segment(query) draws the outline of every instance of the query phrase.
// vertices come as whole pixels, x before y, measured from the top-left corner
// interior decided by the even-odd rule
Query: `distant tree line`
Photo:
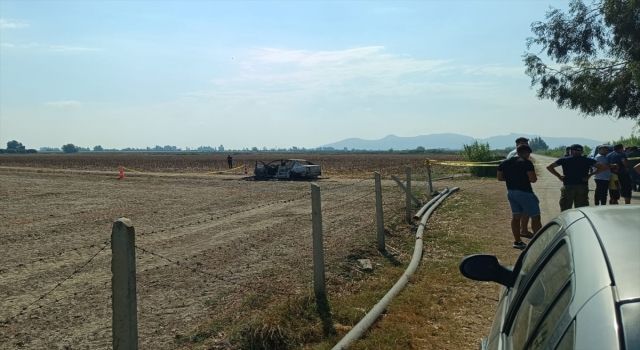
[[[5,149],[0,149],[0,154],[28,154],[37,153],[37,150],[33,149],[26,149],[26,147],[21,143],[15,140],[14,140],[7,142],[7,148]]]

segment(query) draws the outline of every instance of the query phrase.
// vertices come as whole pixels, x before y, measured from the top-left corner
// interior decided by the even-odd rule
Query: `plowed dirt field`
[[[120,217],[130,218],[136,230],[138,317],[141,349],[168,348],[176,335],[190,332],[207,313],[236,309],[247,294],[266,294],[284,298],[309,290],[312,280],[312,254],[310,182],[246,181],[243,171],[220,175],[198,174],[226,168],[225,156],[202,158],[208,156],[136,156],[30,155],[21,156],[5,155],[0,161],[0,348],[53,349],[111,349],[111,248],[109,243],[113,221]],[[394,173],[402,179],[405,166],[412,166],[416,175],[414,187],[427,193],[424,178],[424,155],[367,156],[365,160],[355,154],[351,160],[342,156],[315,156],[306,158],[324,166],[324,179],[314,182],[321,185],[326,265],[336,267],[348,260],[355,242],[370,241],[374,246],[376,237],[374,171],[382,171],[386,213],[391,215],[404,205],[404,195],[388,175]],[[125,179],[117,180],[119,164],[147,174],[125,172]],[[252,167],[252,159],[236,156],[234,166],[245,163]]]

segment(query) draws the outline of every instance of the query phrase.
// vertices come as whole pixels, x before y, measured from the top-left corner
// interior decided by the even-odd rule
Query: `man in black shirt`
[[[527,245],[522,242],[520,234],[521,230],[520,226],[520,222],[523,212],[527,213],[531,219],[532,230],[536,233],[541,229],[541,219],[539,201],[537,197],[533,192],[531,184],[536,182],[537,180],[533,163],[528,159],[532,151],[528,145],[521,145],[517,147],[517,156],[503,161],[499,166],[497,177],[499,181],[506,181],[507,189],[507,197],[512,211],[511,228],[514,239],[513,247],[519,249],[524,249]]]
[[[601,163],[596,162],[593,158],[587,158],[582,156],[583,148],[580,144],[574,144],[570,146],[571,148],[571,157],[564,157],[559,159],[547,166],[547,170],[563,182],[559,204],[561,211],[571,209],[575,204],[575,208],[589,206],[588,191],[589,193],[588,182],[590,177],[601,172],[605,171],[608,167]],[[554,168],[562,166],[564,176],[560,175]],[[591,167],[595,167],[596,171],[590,173]]]

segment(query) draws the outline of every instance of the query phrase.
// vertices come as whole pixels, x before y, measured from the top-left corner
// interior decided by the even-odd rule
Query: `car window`
[[[559,296],[554,301],[552,306],[544,315],[541,322],[534,333],[533,339],[528,349],[533,350],[544,349],[548,340],[550,338],[568,306],[573,296],[571,281],[567,282]]]
[[[523,297],[519,298],[520,304],[515,306],[517,311],[515,319],[511,327],[511,332],[513,348],[518,349],[522,349],[533,332],[536,326],[546,311],[552,304],[555,300],[560,298],[559,293],[568,281],[573,271],[569,249],[565,241],[561,241],[558,247],[549,259],[548,257],[544,263],[533,272],[535,276],[529,280],[528,284],[525,288]]]
[[[531,243],[521,259],[520,268],[518,272],[519,275],[514,287],[513,293],[515,294],[519,288],[519,286],[530,272],[533,267],[546,249],[554,240],[561,229],[560,225],[553,223],[538,234],[537,233],[536,237]]]
[[[572,322],[570,326],[563,336],[561,340],[555,350],[574,350],[575,328],[575,322],[576,321]]]

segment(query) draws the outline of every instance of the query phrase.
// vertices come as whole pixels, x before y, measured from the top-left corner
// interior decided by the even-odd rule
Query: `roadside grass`
[[[472,185],[474,189],[455,193],[445,200],[430,219],[424,234],[424,251],[421,265],[406,288],[393,300],[387,310],[365,336],[349,348],[357,350],[393,349],[476,349],[480,338],[487,336],[497,303],[498,285],[490,283],[470,281],[461,276],[458,269],[459,260],[468,254],[483,253],[496,254],[500,260],[515,260],[518,255],[505,244],[508,212],[504,207],[503,190],[498,191],[486,180],[455,181],[462,188]],[[375,242],[356,247],[342,265],[327,268],[327,296],[331,313],[328,321],[319,317],[319,309],[312,291],[285,300],[271,296],[248,295],[239,311],[206,324],[188,335],[176,337],[174,348],[185,349],[305,349],[318,350],[331,349],[386,293],[405,271],[411,258],[415,242],[415,226],[404,222],[404,208],[395,208],[385,223],[387,234],[387,254],[380,254],[375,248]],[[366,274],[354,268],[356,258],[366,258],[372,259],[374,271]],[[423,191],[416,191],[415,195],[424,196]]]

